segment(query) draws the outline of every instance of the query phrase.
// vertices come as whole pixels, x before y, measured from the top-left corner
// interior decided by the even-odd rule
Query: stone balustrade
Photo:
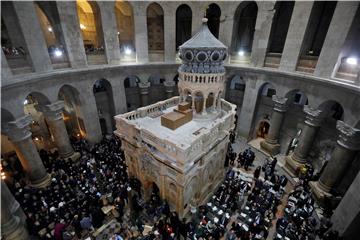
[[[220,117],[211,123],[212,127],[208,129],[206,128],[200,130],[199,133],[194,140],[187,144],[181,143],[175,144],[165,139],[159,138],[149,131],[143,128],[136,122],[139,118],[143,118],[155,113],[177,105],[179,101],[179,97],[175,97],[123,114],[115,116],[118,130],[114,132],[120,137],[126,138],[130,142],[135,145],[139,145],[144,144],[155,154],[163,152],[175,159],[184,159],[184,161],[177,161],[172,163],[181,168],[182,166],[191,164],[194,161],[202,156],[202,153],[206,152],[212,147],[209,143],[217,142],[218,139],[222,139],[234,121],[234,114],[236,106],[222,99],[221,100],[222,109],[223,109]]]

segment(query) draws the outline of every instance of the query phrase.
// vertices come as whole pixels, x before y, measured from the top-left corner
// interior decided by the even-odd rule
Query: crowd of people
[[[90,147],[84,140],[78,141],[73,144],[75,150],[81,153],[81,159],[77,161],[66,160],[59,158],[57,152],[53,153],[41,150],[40,155],[45,167],[51,175],[51,183],[48,187],[41,189],[36,189],[29,187],[22,176],[21,170],[17,170],[11,171],[10,163],[7,169],[10,177],[13,172],[12,182],[8,184],[15,197],[20,204],[26,215],[26,220],[29,234],[40,239],[74,239],[70,232],[74,232],[78,239],[82,239],[83,234],[93,230],[102,226],[105,216],[101,208],[110,201],[114,205],[118,216],[117,220],[121,221],[128,196],[127,189],[129,185],[124,158],[123,154],[120,149],[120,143],[115,137],[110,139],[104,138],[100,143]]]
[[[6,57],[7,56],[22,56],[26,54],[25,49],[22,47],[14,47],[8,46],[10,47],[2,46],[2,49]]]
[[[227,158],[230,167],[223,181],[208,203],[191,210],[191,218],[180,218],[176,212],[172,211],[166,200],[161,199],[158,188],[154,185],[149,199],[145,202],[141,190],[141,182],[135,178],[128,178],[120,141],[115,136],[104,138],[100,143],[93,146],[88,145],[85,140],[72,139],[73,149],[81,154],[81,158],[76,161],[60,159],[57,152],[40,151],[40,156],[47,170],[51,175],[51,184],[42,190],[29,187],[19,163],[15,161],[11,164],[4,161],[3,168],[10,177],[6,180],[10,189],[26,214],[26,223],[30,234],[37,239],[51,239],[62,240],[83,238],[110,220],[103,210],[104,206],[113,206],[111,219],[116,219],[122,226],[118,232],[111,233],[110,239],[196,239],[268,239],[315,239],[316,235],[323,239],[337,239],[337,233],[330,230],[331,224],[326,216],[319,221],[314,214],[314,201],[309,191],[308,182],[312,177],[312,170],[309,166],[300,173],[301,180],[285,198],[288,179],[283,175],[279,175],[275,169],[277,162],[277,158],[268,158],[262,166],[252,167],[256,155],[249,147],[237,155],[229,143]],[[285,206],[284,211],[277,212],[280,204]],[[270,227],[275,227],[274,236],[270,235]],[[152,227],[145,232],[145,225]],[[253,171],[249,174],[249,167]],[[130,214],[126,216],[127,209]],[[276,225],[274,221],[277,217]]]

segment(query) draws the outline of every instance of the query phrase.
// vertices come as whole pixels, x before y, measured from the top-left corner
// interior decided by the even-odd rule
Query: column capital
[[[167,93],[172,93],[174,92],[175,82],[173,81],[166,81],[164,82],[165,90]]]
[[[149,94],[150,82],[139,82],[138,85],[140,90],[140,94],[142,95],[146,95]]]
[[[10,122],[4,123],[3,127],[3,131],[12,142],[18,142],[26,139],[31,137],[32,134],[29,126],[32,121],[32,119],[31,115],[26,115],[24,116],[19,118],[15,120]]]
[[[60,101],[62,100],[46,105],[42,105],[38,104],[35,106],[36,110],[42,112],[47,119],[52,120],[58,120],[63,118],[62,113],[64,106],[64,101]]]
[[[313,108],[307,105],[304,106],[304,111],[306,115],[306,118],[305,123],[308,125],[315,127],[319,127],[323,119],[322,111],[318,109]]]
[[[274,110],[280,112],[286,112],[287,108],[287,101],[288,99],[284,97],[276,96],[278,95],[274,95],[273,94],[272,99],[274,103]]]
[[[339,139],[337,141],[338,144],[345,148],[356,151],[356,150],[360,150],[360,130],[350,126],[342,121],[338,120],[336,126],[340,133],[339,135]]]

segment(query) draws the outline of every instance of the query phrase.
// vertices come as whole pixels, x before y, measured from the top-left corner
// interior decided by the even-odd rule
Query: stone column
[[[317,63],[314,74],[315,76],[329,78],[331,77],[336,67],[335,67],[338,62],[338,56],[339,56],[346,38],[350,29],[353,20],[359,4],[359,2],[345,2],[339,1],[336,6],[323,46],[319,57]]]
[[[26,216],[19,203],[14,197],[5,183],[6,182],[1,181],[1,194],[4,195],[8,202],[9,203],[7,207],[10,209],[11,214],[15,215],[15,216],[19,217],[21,224],[25,225],[26,223]]]
[[[4,84],[4,82],[8,82],[8,80],[7,79],[12,76],[12,72],[8,64],[7,60],[3,51],[1,51],[1,78],[3,82]]]
[[[287,109],[287,98],[281,97],[274,95],[273,94],[272,99],[274,103],[274,106],[270,123],[270,128],[267,136],[265,140],[260,143],[261,148],[271,155],[275,155],[279,153],[280,152],[280,148],[279,139],[280,131],[283,121],[285,113]]]
[[[174,94],[175,82],[173,81],[166,81],[164,82],[165,88],[165,90],[167,95],[167,99],[168,99],[174,96]]]
[[[92,86],[85,91],[83,91],[81,95],[82,103],[80,107],[81,111],[81,119],[84,125],[83,127],[85,128],[86,134],[85,132],[85,137],[87,141],[92,144],[100,142],[102,138],[101,126],[100,125],[99,118],[97,110],[95,97],[94,95]]]
[[[203,97],[203,105],[201,113],[201,115],[206,115],[207,114],[206,107],[206,103],[208,94],[206,92],[205,94],[203,93],[204,94]]]
[[[339,232],[340,236],[344,237],[348,237],[348,239],[356,239],[355,235],[351,238],[351,230],[354,229],[356,220],[358,219],[360,212],[360,200],[358,192],[360,188],[360,172],[359,172],[352,183],[348,189],[346,193],[332,215],[331,220],[333,223],[333,229]]]
[[[29,236],[24,223],[22,223],[20,217],[17,216],[12,214],[11,207],[13,204],[13,197],[5,183],[1,180],[1,235],[7,240],[25,240],[29,239]]]
[[[176,49],[176,19],[176,8],[171,5],[170,6],[166,5],[164,5],[164,56],[165,62],[173,62],[175,61]],[[171,2],[166,2],[166,4],[171,4]]]
[[[46,44],[40,25],[36,12],[34,2],[31,1],[27,2],[18,2],[14,1],[13,3],[14,7],[19,23],[24,38],[31,62],[33,67],[36,72],[42,72],[52,70],[52,66]]]
[[[134,14],[134,27],[135,35],[136,61],[139,63],[144,63],[149,61],[148,52],[147,20],[146,9],[147,3],[139,1],[140,2],[130,2],[133,6]]]
[[[99,6],[101,14],[100,13],[101,18],[103,34],[105,51],[108,64],[120,64],[120,48],[119,41],[117,33],[118,31],[116,23],[115,6],[115,2],[110,1],[106,2],[98,1]]]
[[[142,107],[149,105],[149,96],[150,82],[139,82],[138,85],[139,85],[141,101]]]
[[[64,107],[64,101],[58,101],[48,105],[36,105],[36,109],[44,114],[44,116],[49,127],[50,132],[53,137],[61,158],[66,159],[71,158],[69,159],[75,160],[79,158],[80,154],[74,151],[71,145],[69,138],[64,121],[62,112]]]
[[[62,30],[63,35],[66,49],[70,64],[72,68],[81,68],[87,66],[87,60],[84,47],[82,35],[80,28],[79,17],[78,19],[76,1],[57,1],[56,3],[58,14],[59,12],[60,23]]]
[[[268,45],[271,29],[273,18],[275,12],[274,7],[275,2],[257,2],[259,9],[256,22],[255,29],[254,38],[252,47],[251,60],[250,65],[256,67],[263,67],[265,61],[266,53]]]
[[[248,103],[242,105],[241,110],[238,121],[238,125],[237,128],[238,132],[237,136],[239,136],[245,139],[246,140],[251,140],[250,133],[252,130],[252,125],[258,100],[261,96],[260,89],[264,82],[252,79],[248,81],[247,80],[243,101],[243,103]]]
[[[307,158],[310,151],[316,135],[323,119],[322,111],[317,109],[313,109],[306,105],[304,107],[304,111],[306,115],[306,118],[304,127],[299,138],[299,142],[292,155],[286,156],[285,170],[292,176],[296,176],[299,167],[307,162]]]
[[[288,32],[286,37],[286,41],[284,47],[279,68],[280,70],[285,71],[295,71],[301,51],[301,49],[309,21],[311,12],[314,2],[299,2],[294,3],[294,8],[291,19]]]
[[[5,133],[13,144],[17,155],[25,172],[26,172],[27,176],[30,181],[32,186],[37,188],[46,187],[50,183],[51,177],[46,171],[35,145],[32,139],[29,124],[31,123],[32,119],[30,115],[27,115],[15,120],[11,122],[5,123],[4,128]]]
[[[340,182],[354,158],[357,151],[360,150],[360,129],[353,128],[342,121],[338,121],[336,126],[339,131],[339,137],[335,148],[329,161],[320,177],[319,181],[315,182],[310,182],[310,185],[314,194],[317,199],[321,201],[325,197],[331,195],[330,190],[334,187],[336,183]]]

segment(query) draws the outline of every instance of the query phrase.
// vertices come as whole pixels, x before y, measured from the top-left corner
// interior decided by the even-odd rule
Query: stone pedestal
[[[31,123],[32,119],[30,115],[26,115],[16,120],[11,122],[5,123],[4,130],[5,133],[13,144],[17,155],[21,163],[23,168],[27,175],[33,187],[39,187],[37,188],[46,187],[50,183],[51,177],[46,171],[35,145],[31,137],[32,133],[30,131],[29,124]]]
[[[340,182],[347,170],[355,156],[356,152],[360,149],[360,129],[356,129],[352,127],[341,121],[337,121],[337,128],[340,132],[338,141],[336,146],[329,161],[320,177],[319,181],[315,182],[310,182],[311,190],[312,188],[313,193],[318,200],[323,200],[325,196],[330,196],[330,190],[334,187],[336,183]]]
[[[6,185],[2,180],[1,182],[1,234],[4,239],[11,240],[28,240],[29,236],[24,224],[23,224],[18,216],[12,214],[12,213],[11,209],[13,196],[11,194]]]
[[[145,106],[149,105],[149,96],[150,82],[140,82],[138,83],[139,85],[140,93],[141,103],[142,107]]]
[[[270,127],[269,132],[265,140],[260,143],[261,149],[262,149],[271,155],[275,155],[279,153],[280,151],[279,137],[280,131],[283,121],[287,106],[286,107],[287,98],[279,97],[275,95],[273,95],[272,100],[273,98],[274,106],[270,123]]]
[[[306,115],[305,126],[300,136],[298,145],[295,149],[293,154],[286,156],[285,170],[293,177],[297,176],[298,168],[307,162],[307,157],[309,153],[318,130],[323,118],[322,113],[321,115],[321,110],[315,109],[310,108],[309,106],[305,105],[304,107],[304,111]]]
[[[48,105],[36,105],[37,110],[43,113],[45,117],[47,123],[49,127],[50,132],[52,135],[59,152],[60,157],[64,159],[69,159],[75,160],[79,158],[80,154],[74,151],[71,145],[67,131],[65,125],[63,118],[62,111],[64,107],[64,101],[58,101]]]

